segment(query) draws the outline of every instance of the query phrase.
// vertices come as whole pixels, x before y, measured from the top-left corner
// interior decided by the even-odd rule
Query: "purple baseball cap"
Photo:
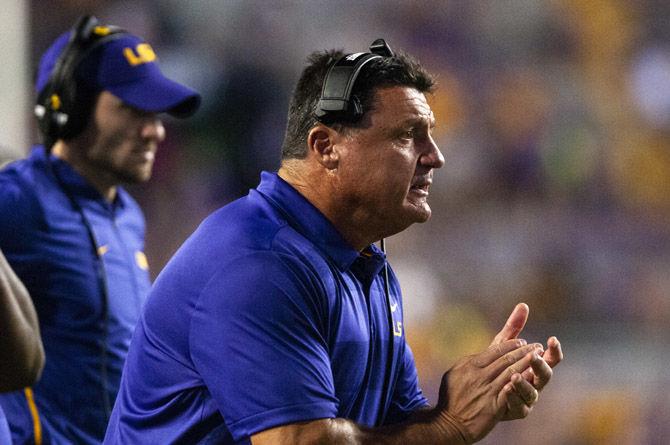
[[[199,107],[201,100],[199,93],[164,76],[159,68],[156,55],[150,45],[140,38],[131,34],[124,33],[101,44],[97,47],[80,62],[75,73],[78,82],[82,82],[94,91],[106,90],[127,104],[144,111],[153,112],[166,112],[176,117],[187,117],[193,114]],[[41,58],[37,74],[36,89],[38,96],[48,83],[59,56],[67,45],[71,35],[71,30],[58,37]]]

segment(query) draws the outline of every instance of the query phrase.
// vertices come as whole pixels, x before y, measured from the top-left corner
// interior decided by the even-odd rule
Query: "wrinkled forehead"
[[[391,86],[377,89],[374,95],[371,112],[381,118],[402,122],[409,121],[414,121],[425,124],[430,126],[434,126],[435,122],[434,114],[429,104],[425,94],[415,88],[406,86]]]

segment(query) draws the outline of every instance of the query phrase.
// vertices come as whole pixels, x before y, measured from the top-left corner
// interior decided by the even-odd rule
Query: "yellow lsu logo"
[[[140,269],[144,270],[148,270],[149,267],[146,255],[141,251],[136,251],[135,253],[135,257],[136,263]]]
[[[394,336],[401,337],[402,335],[403,330],[402,329],[402,322],[398,321],[395,324],[393,331]]]
[[[124,56],[128,62],[132,66],[136,66],[141,64],[148,63],[155,61],[157,57],[154,51],[151,46],[147,43],[142,43],[137,45],[135,49],[127,47],[123,51]]]

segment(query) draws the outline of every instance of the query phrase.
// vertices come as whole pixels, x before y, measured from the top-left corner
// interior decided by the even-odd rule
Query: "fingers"
[[[475,355],[472,360],[472,363],[476,366],[481,368],[486,367],[506,354],[526,345],[526,341],[522,339],[511,339],[513,340],[508,340],[495,344],[493,344],[483,352]]]
[[[491,376],[496,376],[493,382],[493,387],[496,391],[500,391],[506,383],[510,381],[515,374],[519,374],[529,367],[534,360],[539,357],[539,353],[542,349],[542,345],[538,344],[532,344],[519,348],[516,350],[506,354],[488,367],[487,368]]]
[[[528,318],[529,308],[525,303],[518,303],[506,321],[505,325],[495,337],[491,344],[492,345],[501,343],[504,341],[516,338],[523,329]]]
[[[542,368],[540,369],[527,368],[522,374],[525,379],[530,382],[538,389],[542,389],[551,377],[554,372],[550,370],[563,360],[563,355],[560,343],[557,338],[552,336],[548,339],[547,348],[543,354],[541,354],[546,366],[539,363],[536,364]],[[549,370],[545,369],[547,365],[550,369]]]
[[[514,374],[511,380],[514,391],[523,401],[527,406],[531,407],[537,402],[539,398],[539,394],[537,389],[535,388],[519,374]]]
[[[552,368],[549,365],[544,359],[538,355],[536,355],[531,362],[532,375],[532,379],[527,380],[532,382],[532,386],[536,389],[539,390],[543,389],[545,385],[549,382],[553,374]]]
[[[519,374],[514,374],[510,382],[506,383],[498,397],[498,406],[504,407],[504,413],[500,420],[508,420],[519,419],[527,417],[534,405],[537,401],[539,396],[537,390]]]
[[[523,346],[507,353],[502,356],[488,366],[486,368],[491,379],[495,378],[500,374],[506,374],[507,380],[511,378],[513,374],[520,373],[530,366],[530,361],[526,356],[531,353],[542,350],[542,345],[538,343],[533,343],[529,345]]]
[[[556,366],[563,359],[563,355],[561,345],[557,338],[553,336],[548,339],[547,344],[547,349],[544,354],[543,357],[547,364],[552,368]]]
[[[532,384],[538,391],[544,388],[551,378],[553,374],[552,368],[556,366],[562,360],[563,356],[560,343],[556,337],[549,337],[547,344],[547,349],[542,355],[531,362],[531,367],[523,371],[523,378]]]

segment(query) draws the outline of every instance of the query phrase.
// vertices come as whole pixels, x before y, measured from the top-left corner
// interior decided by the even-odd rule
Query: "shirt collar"
[[[363,250],[351,266],[352,271],[358,276],[361,281],[369,283],[380,273],[386,261],[386,255],[376,245],[372,244]]]
[[[290,225],[312,242],[342,270],[348,270],[359,256],[359,252],[354,249],[342,236],[332,223],[313,205],[300,193],[275,173],[261,172],[261,182],[256,190],[263,195],[282,211]]]
[[[126,204],[122,189],[118,186],[114,202],[110,204],[86,179],[73,169],[70,164],[50,153],[47,161],[47,153],[43,146],[36,146],[33,151],[32,156],[44,163],[46,168],[50,168],[46,163],[48,162],[56,175],[56,181],[61,183],[73,197],[93,200],[98,202],[106,208],[112,209],[119,208],[124,208]]]

